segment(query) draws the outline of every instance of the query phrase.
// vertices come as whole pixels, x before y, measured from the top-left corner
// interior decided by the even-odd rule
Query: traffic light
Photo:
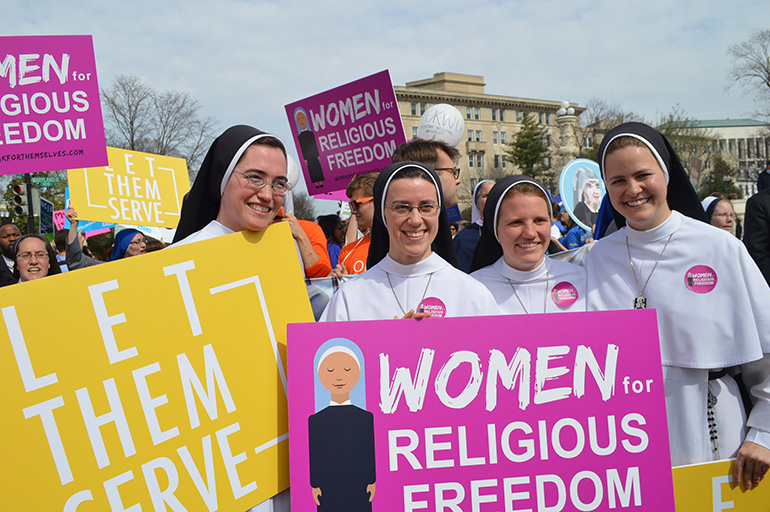
[[[13,196],[12,201],[12,210],[16,216],[24,218],[28,216],[27,188],[25,184],[12,185]]]

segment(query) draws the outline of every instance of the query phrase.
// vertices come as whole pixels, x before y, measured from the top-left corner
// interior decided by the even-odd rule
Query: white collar
[[[397,275],[403,277],[413,277],[430,274],[438,271],[448,266],[448,263],[435,253],[432,253],[428,258],[413,264],[404,265],[397,262],[387,255],[377,264],[378,268],[387,273]]]
[[[672,211],[670,216],[664,222],[657,226],[648,230],[642,231],[636,230],[630,226],[626,225],[625,232],[630,240],[645,243],[653,242],[667,237],[681,228],[685,221],[685,216],[677,211]]]
[[[544,277],[550,268],[550,260],[545,256],[540,265],[530,271],[523,271],[512,268],[506,263],[503,255],[493,264],[493,268],[497,271],[504,277],[514,282],[521,283],[531,281],[536,281]]]
[[[339,406],[352,405],[352,401],[348,400],[342,403],[338,403],[332,400],[329,405],[330,406]]]

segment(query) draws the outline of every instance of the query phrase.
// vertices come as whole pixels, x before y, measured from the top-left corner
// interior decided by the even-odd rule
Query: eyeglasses
[[[41,260],[48,259],[49,257],[48,253],[44,251],[30,252],[28,251],[17,254],[16,259],[19,260],[29,260],[34,255],[37,260]]]
[[[417,209],[420,215],[427,217],[431,217],[437,215],[439,211],[439,205],[434,203],[425,203],[415,206],[403,203],[395,203],[387,206],[395,215],[406,216],[410,214],[413,209]]]
[[[260,190],[269,184],[274,193],[282,196],[288,193],[292,186],[286,181],[281,180],[277,181],[269,181],[264,177],[258,174],[246,174],[235,170],[234,173],[238,174],[247,180],[250,186],[257,190]]]
[[[723,217],[725,218],[734,220],[736,217],[737,216],[733,213],[716,213],[711,216],[718,217]]]
[[[457,179],[459,178],[461,169],[456,167],[448,167],[444,168],[434,168],[435,171],[438,171],[451,172],[454,178]]]
[[[352,213],[353,212],[354,213],[358,211],[362,204],[372,201],[374,199],[373,196],[368,196],[370,197],[365,197],[358,200],[353,200],[349,201],[349,205]]]
[[[139,240],[134,240],[130,242],[130,245],[134,245],[138,246],[144,244],[146,244],[146,239],[143,238]]]

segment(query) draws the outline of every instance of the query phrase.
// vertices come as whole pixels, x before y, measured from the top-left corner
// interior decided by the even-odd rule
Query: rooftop
[[[695,127],[702,128],[712,128],[735,127],[748,127],[757,126],[755,127],[767,126],[767,123],[750,119],[719,119],[717,120],[698,120],[694,121]]]

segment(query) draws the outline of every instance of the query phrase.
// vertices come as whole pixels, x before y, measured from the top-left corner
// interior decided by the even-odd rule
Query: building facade
[[[466,134],[463,141],[456,147],[462,154],[458,165],[461,169],[461,183],[458,193],[461,211],[470,207],[472,191],[477,182],[483,179],[496,179],[521,172],[509,161],[505,145],[512,141],[515,134],[520,130],[524,114],[529,113],[546,131],[545,142],[552,154],[544,163],[547,168],[553,171],[544,184],[554,190],[558,173],[566,162],[562,162],[559,154],[560,134],[556,113],[562,106],[560,101],[532,99],[486,94],[483,76],[444,72],[434,74],[432,78],[409,82],[404,86],[396,86],[395,91],[407,139],[416,138],[421,115],[430,107],[437,104],[450,104],[457,108],[464,117]],[[584,110],[575,104],[570,104],[577,115]]]

